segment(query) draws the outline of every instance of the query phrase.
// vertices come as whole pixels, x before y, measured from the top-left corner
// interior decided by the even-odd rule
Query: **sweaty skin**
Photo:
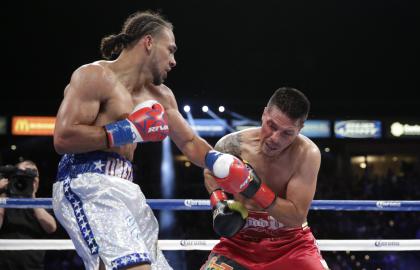
[[[169,135],[182,152],[194,163],[199,166],[204,167],[204,157],[210,147],[206,142],[195,134],[178,110],[177,103],[173,91],[163,84],[155,85],[151,82],[164,80],[171,68],[175,66],[174,54],[176,47],[172,31],[166,29],[157,42],[151,43],[146,37],[140,40],[136,46],[130,50],[124,51],[116,61],[99,61],[82,66],[74,72],[69,83],[65,89],[64,98],[57,115],[54,139],[54,144],[58,153],[80,153],[98,150],[111,151],[117,153],[132,161],[136,144],[129,144],[117,148],[107,149],[107,140],[103,125],[124,119],[133,109],[139,103],[152,99],[157,101],[164,106],[168,119]],[[136,65],[133,61],[139,61],[144,59],[144,55],[139,55],[137,46],[147,47],[150,42],[152,59],[144,65],[153,66],[146,69],[145,67]]]
[[[174,55],[177,48],[172,30],[167,27],[163,27],[153,33],[144,35],[124,48],[115,61],[99,61],[82,66],[73,73],[70,81],[65,90],[64,97],[57,115],[54,136],[54,147],[59,154],[85,153],[98,150],[115,152],[132,161],[137,144],[129,144],[118,147],[108,148],[107,136],[103,126],[126,118],[138,104],[148,100],[155,100],[164,106],[170,137],[180,150],[195,164],[201,167],[205,166],[204,159],[206,154],[211,148],[208,143],[196,135],[178,110],[177,102],[173,93],[168,87],[162,84],[168,73],[176,64]],[[123,269],[151,270],[151,265],[144,264]],[[146,217],[151,222],[155,221],[155,217]],[[101,260],[100,269],[106,269],[104,264]]]
[[[311,202],[314,196],[320,163],[320,153],[318,147],[309,139],[302,135],[298,135],[300,128],[295,129],[295,136],[292,131],[293,123],[283,115],[273,115],[272,119],[267,119],[267,123],[263,122],[263,126],[259,128],[252,128],[230,134],[224,137],[216,144],[215,149],[219,151],[235,155],[249,162],[261,180],[278,195],[274,204],[267,210],[269,214],[287,227],[299,227],[305,222]],[[237,193],[234,199],[243,203],[247,209],[258,211],[262,210],[252,199],[248,199]],[[205,182],[209,193],[219,186],[206,169],[205,174]],[[270,124],[271,120],[275,121],[275,131],[280,135],[273,135]]]

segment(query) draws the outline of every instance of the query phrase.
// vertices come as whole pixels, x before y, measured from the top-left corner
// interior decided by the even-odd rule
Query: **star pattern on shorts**
[[[97,173],[116,176],[132,181],[133,177],[132,166],[130,162],[113,154],[95,153],[87,155],[81,155],[81,156],[70,154],[64,156],[59,165],[59,170],[57,174],[57,179],[63,183],[62,190],[64,192],[64,196],[69,203],[67,206],[68,211],[73,211],[77,223],[79,228],[79,234],[84,240],[92,255],[99,253],[99,247],[95,239],[94,232],[90,226],[88,217],[86,214],[86,206],[83,205],[83,201],[79,197],[72,189],[72,181],[80,175],[86,173]],[[122,264],[128,266],[131,264],[137,264],[144,261],[149,263],[150,259],[147,253],[133,253],[132,256],[127,257],[123,260],[119,260],[115,262],[116,267]],[[134,133],[131,134],[135,137],[138,136]]]
[[[92,255],[98,253],[98,246],[96,242],[92,231],[85,213],[83,209],[83,204],[79,197],[71,190],[70,183],[71,183],[70,179],[66,179],[63,183],[64,194],[67,199],[70,203],[74,213],[81,233]]]
[[[98,152],[96,153],[92,153],[88,155],[83,154],[80,158],[77,154],[65,155],[60,162],[57,174],[58,181],[68,183],[74,178],[76,178],[80,175],[86,173],[97,173],[120,177],[124,179],[132,181],[133,180],[132,171],[132,166],[131,162],[122,157],[118,157],[115,153]],[[136,136],[133,132],[134,137]]]
[[[99,160],[95,162],[94,161],[94,166],[95,166],[94,170],[97,170],[102,171],[102,167],[106,165],[105,164],[101,162],[103,161]]]
[[[80,204],[79,206],[80,202],[81,201],[76,201],[75,199],[72,203],[73,207],[76,209],[80,208]]]
[[[146,253],[134,253],[116,259],[111,262],[112,268],[114,270],[116,270],[141,263],[145,263],[143,262],[150,263],[151,261],[149,255]]]

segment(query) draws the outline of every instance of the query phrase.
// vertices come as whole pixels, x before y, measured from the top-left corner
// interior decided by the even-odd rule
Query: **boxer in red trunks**
[[[227,135],[217,143],[215,149],[235,155],[238,159],[232,159],[230,167],[224,168],[229,162],[221,159],[208,162],[208,168],[213,168],[213,175],[206,169],[204,173],[206,187],[210,194],[211,203],[213,207],[213,228],[221,236],[220,241],[213,249],[207,261],[201,269],[206,270],[248,269],[257,270],[323,270],[329,268],[320,253],[310,229],[307,224],[307,215],[314,196],[321,157],[318,147],[309,139],[299,133],[303,126],[309,112],[310,103],[303,93],[295,89],[284,87],[277,90],[270,99],[263,113],[261,127],[247,129]],[[225,192],[233,194],[235,201],[229,201]],[[225,177],[227,171],[231,175],[236,177]],[[246,161],[245,169],[241,160]]]

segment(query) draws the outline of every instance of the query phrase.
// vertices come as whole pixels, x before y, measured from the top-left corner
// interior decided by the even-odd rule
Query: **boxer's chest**
[[[103,104],[101,113],[107,118],[107,122],[124,119],[132,112],[136,105],[148,100],[155,100],[165,106],[165,101],[161,95],[157,95],[150,92],[146,90],[141,91],[135,95],[130,94],[126,89],[121,87],[122,86],[117,86],[111,97]]]
[[[281,197],[284,198],[288,182],[289,182],[293,174],[293,167],[294,167],[286,157],[273,160],[268,160],[264,158],[261,154],[254,151],[248,151],[244,150],[242,154],[242,158],[249,162],[261,180],[267,184],[273,191]]]

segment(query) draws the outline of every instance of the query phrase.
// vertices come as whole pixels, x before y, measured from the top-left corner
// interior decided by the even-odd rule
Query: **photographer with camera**
[[[42,208],[24,209],[6,208],[0,208],[0,239],[44,239],[46,234],[50,234],[56,231],[57,225],[55,219],[49,212]],[[19,198],[34,198],[39,186],[39,176],[38,169],[35,163],[29,160],[26,160],[19,163],[15,166],[8,165],[0,167],[0,198],[8,197]],[[18,250],[14,251],[0,251],[0,270],[12,270],[16,269],[29,270],[39,270],[44,269],[44,261],[45,251],[41,250]]]

